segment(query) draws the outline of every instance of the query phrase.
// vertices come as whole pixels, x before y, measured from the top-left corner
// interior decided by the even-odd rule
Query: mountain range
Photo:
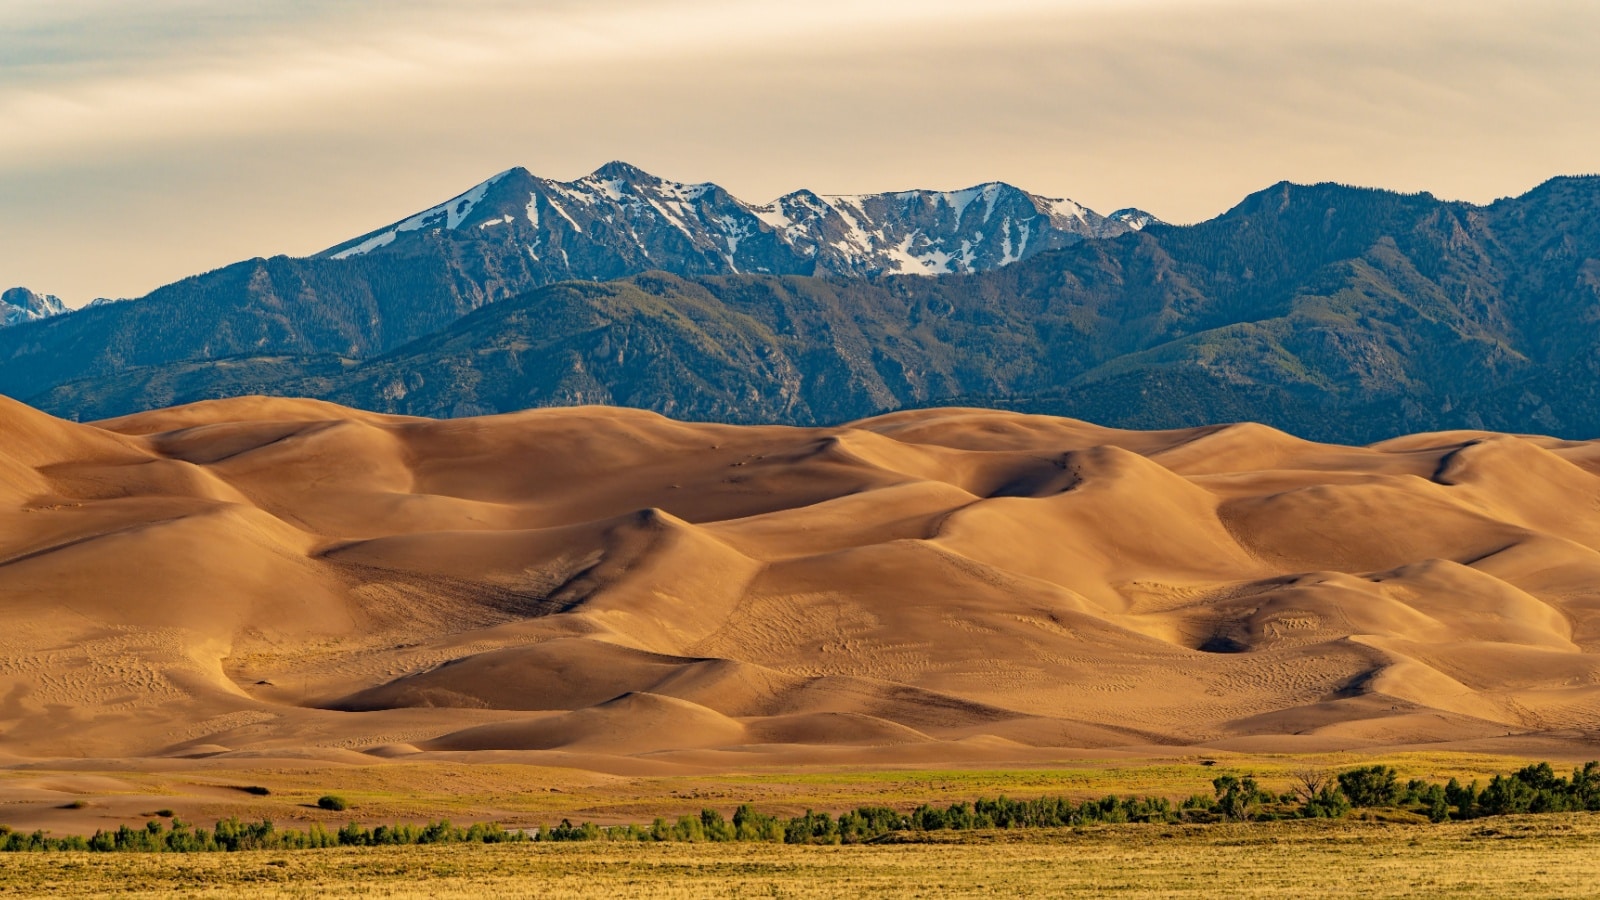
[[[886,194],[821,196],[802,189],[763,206],[745,203],[713,183],[687,184],[659,178],[626,163],[614,161],[571,183],[539,178],[522,168],[510,169],[435,207],[317,254],[315,258],[340,260],[373,254],[410,255],[447,235],[458,244],[474,244],[505,267],[513,257],[530,281],[541,283],[575,279],[604,280],[656,269],[686,275],[743,273],[860,276],[984,271],[1088,238],[1120,235],[1156,221],[1149,214],[1129,208],[1104,217],[1070,200],[1046,198],[997,182],[957,191],[912,190]]]
[[[319,397],[379,412],[455,416],[589,402],[636,406],[690,419],[828,424],[900,408],[960,403],[1073,416],[1124,427],[1174,427],[1252,418],[1313,439],[1364,443],[1407,431],[1469,427],[1581,437],[1600,433],[1600,177],[1556,178],[1523,195],[1483,206],[1338,184],[1274,184],[1206,223],[1173,227],[1135,210],[1103,216],[999,184],[958,191],[826,197],[802,191],[757,208],[712,185],[681,185],[615,162],[576,182],[550,182],[513,168],[448,202],[305,259],[252,260],[179,282],[136,300],[0,330],[0,390],[59,415],[87,420],[197,399],[257,393]]]
[[[1126,233],[1157,220],[1131,208],[1105,217],[1067,200],[1044,198],[998,182],[953,192],[919,191],[823,198],[804,190],[760,207],[744,203],[716,185],[670,182],[618,161],[570,183],[541,179],[520,168],[505,171],[440,205],[307,258],[256,258],[178,281],[130,304],[95,303],[34,333],[8,335],[0,344],[0,391],[23,399],[68,381],[119,376],[130,368],[194,363],[240,356],[332,354],[351,359],[369,358],[438,331],[480,306],[563,280],[601,281],[657,270],[692,276],[750,271],[834,277],[865,277],[900,272],[981,271],[1090,238]]]

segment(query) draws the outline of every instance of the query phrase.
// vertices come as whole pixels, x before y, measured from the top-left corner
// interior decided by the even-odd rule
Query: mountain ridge
[[[903,192],[899,195],[864,195],[858,214],[888,230],[876,235],[840,224],[845,217],[825,204],[809,231],[840,246],[802,254],[751,208],[715,185],[687,185],[658,178],[626,163],[612,162],[571,183],[536,178],[522,168],[509,169],[438,205],[309,257],[252,258],[171,283],[135,301],[92,305],[36,330],[0,339],[0,391],[26,398],[85,377],[113,378],[128,369],[252,355],[336,355],[369,359],[446,327],[468,311],[562,280],[603,281],[660,269],[687,275],[729,274],[743,267],[793,273],[848,277],[881,275],[912,239],[938,224],[940,241],[956,241],[947,231],[963,220],[938,211],[907,212],[903,221],[880,199],[961,192]],[[970,267],[1005,265],[1084,236],[1038,225],[1043,218],[1030,194],[1008,187],[994,197],[1000,214],[988,241],[962,251]],[[1085,220],[1057,217],[1103,233],[1128,232],[1131,226],[1084,211]],[[1005,204],[1033,217],[1018,224]],[[929,251],[949,263],[950,251]]]
[[[407,286],[406,296],[434,316],[415,338],[338,343],[293,325],[308,310],[342,316],[338,304],[290,300],[300,271],[283,259],[262,261],[236,279],[276,286],[267,298],[202,334],[208,342],[274,321],[302,331],[211,350],[211,358],[133,360],[137,353],[185,341],[130,343],[130,328],[108,334],[122,342],[121,365],[50,370],[40,335],[65,323],[24,325],[11,342],[0,332],[0,387],[56,413],[94,419],[165,404],[242,393],[301,394],[391,413],[454,417],[579,402],[633,405],[685,418],[830,424],[901,408],[972,403],[1150,429],[1255,419],[1307,438],[1361,444],[1409,431],[1466,427],[1584,437],[1600,433],[1600,400],[1584,389],[1600,347],[1600,178],[1554,178],[1524,195],[1484,206],[1330,183],[1270,185],[1220,216],[1192,226],[1158,224],[1114,237],[1079,241],[983,272],[867,278],[647,272],[608,282],[568,281],[450,311],[418,300],[419,285],[447,299],[453,276],[419,263],[414,278],[395,268],[411,250],[399,243],[348,260]],[[446,238],[423,234],[413,248],[450,247]],[[187,322],[170,311],[153,333]],[[377,303],[363,314],[389,324]]]
[[[992,268],[1084,238],[1114,236],[1159,221],[1141,210],[1126,209],[1105,217],[1070,200],[1032,194],[998,181],[953,191],[912,190],[856,195],[819,194],[803,188],[761,205],[744,202],[714,183],[686,183],[666,180],[622,161],[614,161],[568,183],[536,176],[523,167],[513,167],[436,206],[312,255],[312,259],[344,259],[381,251],[422,231],[510,230],[537,263],[559,253],[563,278],[606,278],[656,268],[683,274],[824,274],[848,276],[969,272]],[[594,235],[612,232],[593,242],[609,248],[616,257],[574,267],[569,247],[577,235]],[[965,215],[981,199],[983,215]]]

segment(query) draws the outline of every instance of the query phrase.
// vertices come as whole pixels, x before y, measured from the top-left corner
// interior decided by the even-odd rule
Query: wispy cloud
[[[576,78],[610,66],[638,70],[664,62],[816,57],[843,50],[889,49],[1006,21],[1093,9],[1099,3],[1038,0],[890,0],[869,4],[836,0],[795,3],[764,0],[709,0],[516,3],[505,0],[460,0],[447,5],[401,0],[382,3],[180,0],[133,4],[84,0],[61,3],[26,0],[0,17],[0,118],[11,125],[0,134],[0,163],[46,159],[99,140],[182,139],[200,134],[276,131],[352,101],[382,102],[418,90],[503,90],[508,80]]]
[[[0,275],[72,296],[137,293],[170,278],[260,252],[308,252],[426,205],[512,164],[568,178],[618,156],[673,177],[716,180],[756,201],[802,186],[838,191],[959,186],[996,177],[1101,207],[1141,205],[1175,221],[1202,218],[1275,179],[1341,179],[1485,200],[1563,171],[1600,169],[1600,70],[1592,62],[1600,5],[1586,0],[1460,0],[931,0],[585,0],[428,2],[328,0],[12,0],[0,4]],[[87,247],[99,265],[81,265]]]

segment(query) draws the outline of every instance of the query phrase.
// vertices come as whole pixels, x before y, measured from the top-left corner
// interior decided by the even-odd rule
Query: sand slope
[[[310,401],[242,397],[86,425],[62,422],[0,397],[0,753],[19,757],[374,752],[386,757],[488,751],[636,757],[785,746],[788,759],[854,747],[954,747],[962,753],[1130,745],[1367,746],[1522,735],[1586,742],[1600,733],[1600,445],[1481,433],[1418,434],[1362,449],[1311,444],[1254,424],[1151,433],[1121,432],[1070,420],[961,409],[902,412],[829,430],[687,424],[628,409],[557,409],[451,422],[385,417]]]

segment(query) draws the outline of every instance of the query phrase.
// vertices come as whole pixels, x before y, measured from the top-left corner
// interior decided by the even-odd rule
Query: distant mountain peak
[[[616,179],[630,182],[649,183],[656,183],[664,180],[630,163],[619,160],[611,160],[598,168],[588,177],[596,179]]]
[[[56,296],[45,294],[39,294],[27,288],[15,287],[0,292],[0,328],[43,319],[64,314],[70,311]]]
[[[521,169],[515,168],[500,172],[463,193],[388,227],[337,246],[321,254],[338,260],[364,254],[393,243],[402,233],[429,230],[455,230],[462,225],[492,186]]]
[[[1151,225],[1159,225],[1166,224],[1153,215],[1140,209],[1130,207],[1117,210],[1109,214],[1106,218],[1121,222],[1134,231],[1142,230]]]

